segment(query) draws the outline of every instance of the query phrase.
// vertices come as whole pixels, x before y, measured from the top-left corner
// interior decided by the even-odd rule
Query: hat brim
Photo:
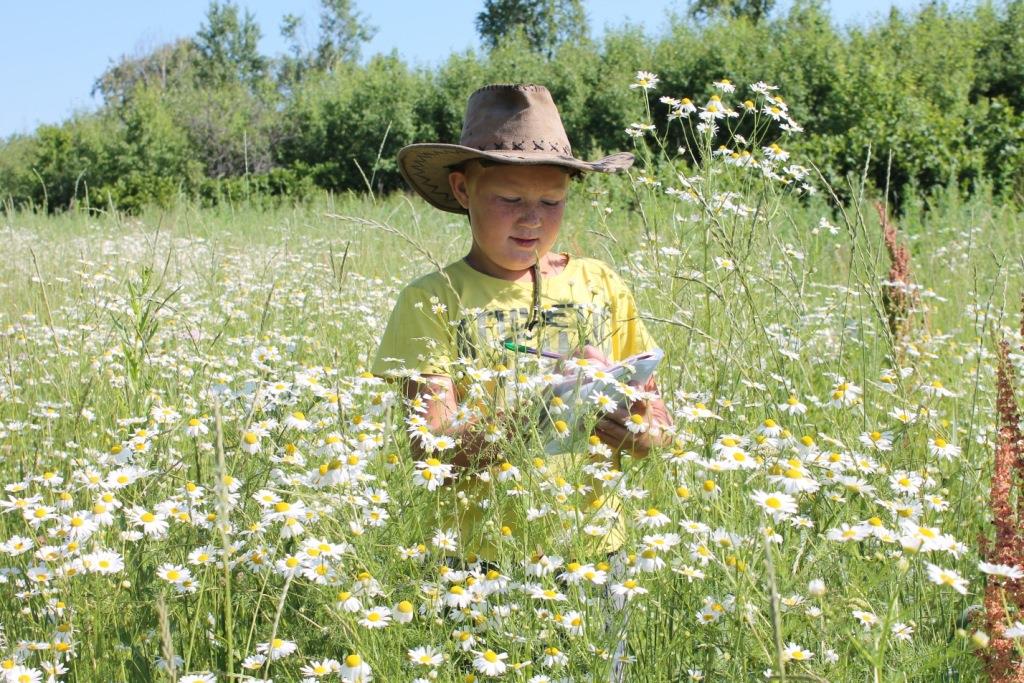
[[[521,165],[554,165],[582,171],[610,173],[628,169],[634,162],[633,154],[626,152],[613,154],[594,161],[583,161],[570,156],[558,155],[552,153],[494,150],[485,151],[461,145],[434,143],[417,143],[402,148],[398,154],[398,166],[402,175],[412,188],[430,204],[441,210],[463,214],[469,213],[458,202],[451,192],[448,176],[453,167],[472,159],[488,159],[502,164]]]

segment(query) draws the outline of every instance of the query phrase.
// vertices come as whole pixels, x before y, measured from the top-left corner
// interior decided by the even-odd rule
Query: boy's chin
[[[532,253],[527,256],[528,257],[508,259],[502,267],[510,271],[523,271],[530,270],[537,261],[537,255]],[[541,262],[543,263],[544,254],[540,254]]]

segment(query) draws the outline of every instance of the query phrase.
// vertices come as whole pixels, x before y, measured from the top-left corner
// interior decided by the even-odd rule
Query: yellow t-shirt
[[[398,377],[414,373],[453,376],[459,400],[465,399],[461,369],[467,365],[486,368],[514,367],[517,355],[502,348],[505,340],[566,355],[586,344],[598,347],[613,362],[657,347],[640,319],[630,289],[608,265],[595,259],[571,257],[558,275],[542,278],[540,311],[532,329],[527,329],[533,306],[533,282],[509,282],[476,271],[462,259],[416,280],[401,290],[382,339],[372,370],[376,375]],[[562,532],[583,537],[582,527],[597,521],[609,530],[601,536],[583,538],[576,546],[602,552],[616,549],[623,541],[623,528],[616,497],[603,495],[601,482],[582,471],[590,456],[565,453],[547,456],[541,451],[533,461],[514,463],[521,471],[521,486],[550,494],[550,500],[538,501],[529,496],[506,495],[510,482],[498,483],[499,468],[492,468],[489,483],[476,476],[462,476],[454,487],[448,487],[438,524],[458,529],[463,552],[494,560],[498,543],[512,543],[526,555],[536,551],[528,536],[560,531],[547,525],[560,525]],[[511,536],[501,536],[502,526],[511,530]],[[617,455],[611,464],[616,471],[619,466]],[[458,502],[460,492],[465,494],[464,502]]]

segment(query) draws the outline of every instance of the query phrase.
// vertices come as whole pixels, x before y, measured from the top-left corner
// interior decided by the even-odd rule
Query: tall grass
[[[131,218],[114,213],[6,214],[1,224],[6,257],[0,265],[0,480],[7,488],[0,518],[0,656],[6,669],[51,667],[61,680],[185,680],[200,673],[286,680],[371,671],[375,680],[472,680],[474,653],[506,653],[510,680],[607,680],[619,630],[606,625],[601,586],[557,583],[567,564],[605,560],[576,554],[577,540],[542,531],[536,542],[564,565],[551,574],[531,575],[518,548],[505,548],[497,563],[511,587],[499,591],[486,576],[447,570],[431,511],[453,496],[451,487],[432,492],[415,485],[404,412],[393,389],[362,378],[400,285],[469,250],[464,222],[401,195],[372,201],[349,194],[271,210],[232,206],[200,210],[188,204]],[[627,572],[607,582],[633,580],[646,590],[610,619],[625,628],[628,681],[719,680],[976,680],[982,675],[969,615],[992,579],[979,570],[978,536],[991,530],[987,501],[996,434],[994,352],[998,337],[1020,340],[1016,307],[1022,283],[1024,216],[983,199],[909,204],[897,223],[910,254],[916,302],[901,333],[893,336],[883,302],[890,263],[870,194],[853,184],[854,204],[836,209],[804,161],[817,195],[794,197],[793,186],[727,162],[694,126],[688,164],[647,135],[635,140],[643,163],[625,185],[592,178],[575,186],[559,247],[609,261],[631,283],[648,327],[667,353],[658,381],[678,425],[676,446],[642,460],[622,459]],[[557,504],[535,471],[536,440],[528,435],[509,444],[504,457],[525,472],[523,507]],[[799,514],[768,517],[751,495],[785,490],[788,481],[814,482],[818,490],[794,493]],[[733,469],[717,453],[731,437],[757,462],[751,469]],[[929,564],[960,573],[967,593],[930,580]],[[442,607],[454,584],[475,596],[466,609]],[[417,664],[407,653],[414,647],[435,647],[441,664]],[[374,605],[394,616],[383,630],[363,625]],[[533,583],[558,591],[565,603],[530,597]],[[665,528],[640,526],[652,507],[671,519]],[[958,457],[935,456],[936,438],[961,447]],[[643,570],[644,551],[655,548],[664,568]],[[106,573],[99,551],[111,551],[124,568]],[[403,601],[413,606],[411,623],[401,623]],[[747,147],[759,161],[765,157],[753,136]],[[667,535],[667,547],[651,544],[654,532]]]

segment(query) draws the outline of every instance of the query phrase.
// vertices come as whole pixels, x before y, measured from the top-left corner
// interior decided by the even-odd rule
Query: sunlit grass
[[[984,200],[945,203],[929,213],[910,205],[900,223],[919,291],[903,338],[890,336],[880,298],[889,264],[869,201],[833,211],[824,188],[808,199],[705,165],[696,203],[664,191],[682,187],[669,160],[650,161],[650,179],[612,188],[598,179],[575,186],[559,247],[608,261],[626,278],[667,356],[659,381],[679,428],[676,448],[621,465],[628,566],[606,581],[636,590],[624,612],[608,611],[601,585],[555,581],[573,563],[598,565],[607,558],[575,555],[576,544],[545,531],[533,539],[562,566],[533,574],[512,547],[496,563],[507,579],[447,571],[431,518],[452,489],[416,486],[401,404],[390,387],[363,378],[400,285],[468,250],[466,225],[408,198],[335,197],[275,210],[177,208],[130,217],[105,214],[9,215],[0,220],[5,246],[0,272],[0,481],[6,488],[0,521],[0,655],[6,668],[53,666],[67,680],[166,680],[199,671],[288,680],[371,673],[376,680],[457,679],[504,663],[511,680],[606,680],[621,627],[629,643],[628,680],[756,680],[784,665],[788,680],[977,680],[980,675],[969,636],[979,625],[961,617],[983,593],[977,538],[989,530],[986,504],[994,438],[993,351],[1001,336],[1018,344],[1024,218]],[[753,218],[721,213],[707,202],[728,186],[757,211]],[[769,516],[754,499],[755,491],[790,493],[798,513]],[[525,472],[534,470],[537,440],[511,441],[505,458]],[[929,580],[928,563],[955,571],[967,581],[966,594]],[[516,505],[557,504],[537,474]],[[721,454],[741,441],[751,468],[725,467]],[[442,607],[454,585],[471,596],[465,608]],[[961,447],[955,458],[932,454],[936,438]],[[665,566],[643,570],[652,552]]]

